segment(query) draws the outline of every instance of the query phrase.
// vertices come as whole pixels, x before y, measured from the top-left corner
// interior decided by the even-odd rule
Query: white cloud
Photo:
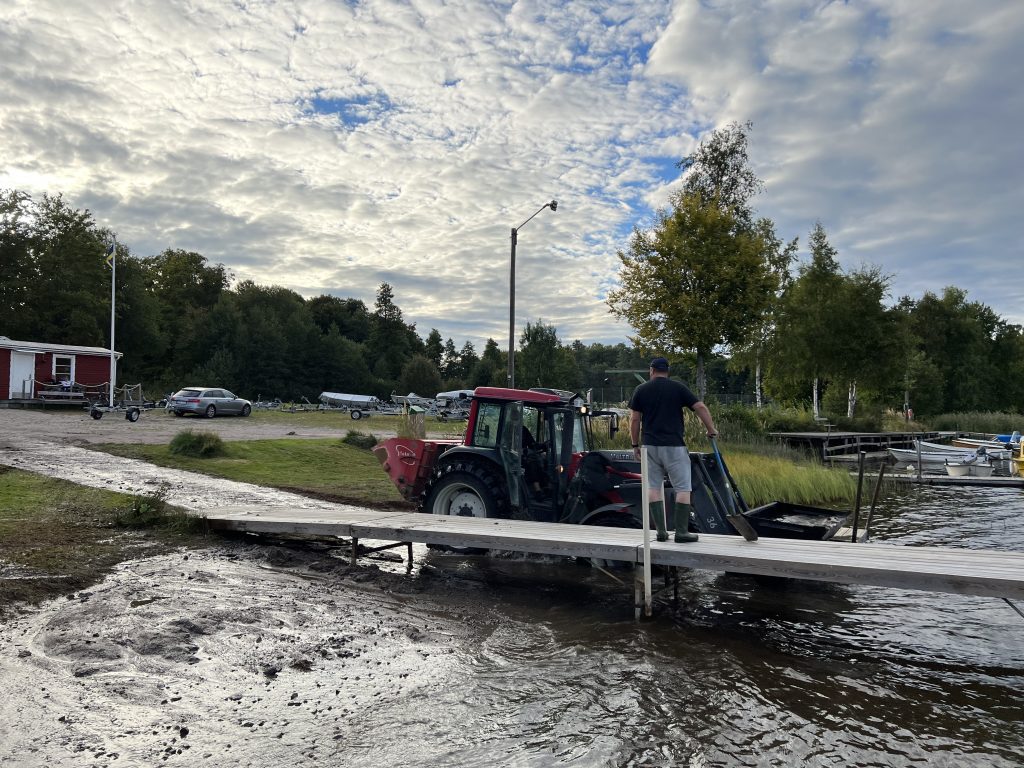
[[[1015,127],[1022,115],[1020,40],[1024,11],[1009,0],[968,8],[950,0],[930,3],[925,14],[918,3],[722,2],[489,2],[297,0],[287,3],[167,0],[82,6],[54,0],[15,0],[0,9],[0,69],[6,92],[0,107],[0,186],[55,193],[92,212],[140,256],[170,247],[193,249],[259,283],[284,285],[308,296],[328,292],[372,302],[379,281],[389,281],[408,320],[480,346],[489,335],[507,344],[509,230],[554,197],[560,209],[542,213],[522,230],[517,257],[517,319],[553,322],[564,340],[619,341],[630,331],[611,317],[603,301],[631,227],[664,202],[675,180],[671,164],[694,148],[694,136],[732,120],[753,120],[752,163],[769,186],[756,203],[786,237],[805,235],[820,218],[848,266],[870,261],[895,274],[894,292],[916,295],[954,282],[1010,320],[1024,323],[1016,220],[1022,207],[1021,158]]]

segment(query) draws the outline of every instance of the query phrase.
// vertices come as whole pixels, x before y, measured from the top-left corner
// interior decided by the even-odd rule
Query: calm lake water
[[[349,755],[351,765],[378,765],[382,755],[397,759],[404,751],[411,764],[430,766],[504,765],[855,766],[1024,766],[1024,621],[1004,601],[930,593],[809,583],[763,584],[750,577],[694,572],[683,575],[679,605],[661,602],[653,621],[632,622],[628,588],[613,588],[587,569],[520,561],[482,560],[463,566],[493,605],[468,621],[478,636],[450,664],[444,686],[369,714],[352,735],[353,740],[378,740],[372,755]],[[1019,490],[924,488],[884,499],[875,515],[873,540],[903,545],[939,545],[1024,551],[1024,493]]]

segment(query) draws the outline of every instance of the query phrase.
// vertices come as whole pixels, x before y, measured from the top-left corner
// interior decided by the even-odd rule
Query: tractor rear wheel
[[[452,462],[439,468],[432,483],[425,496],[422,511],[430,514],[486,518],[508,518],[508,500],[503,485],[494,471],[477,462]]]

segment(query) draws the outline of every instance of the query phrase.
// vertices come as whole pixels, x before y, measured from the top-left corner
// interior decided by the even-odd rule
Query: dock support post
[[[650,489],[648,473],[648,454],[646,445],[641,445],[642,502],[643,532],[643,578],[644,600],[644,615],[649,618],[652,614],[652,598],[650,548]],[[664,486],[661,490],[663,501],[663,508],[666,512],[666,522],[667,518],[668,501],[664,493]]]
[[[634,589],[634,619],[638,620],[641,618],[643,606],[643,583],[642,568],[637,569],[634,565],[634,577],[633,581]]]
[[[857,539],[857,533],[861,503],[864,474],[864,470],[866,457],[866,452],[860,450],[858,460],[858,476],[856,496],[852,525],[851,542],[856,543]]]
[[[886,464],[882,463],[879,468],[879,472],[876,481],[869,510],[865,524],[863,538],[865,542],[868,540],[872,520],[886,468]],[[853,538],[856,542],[856,524],[853,530]]]

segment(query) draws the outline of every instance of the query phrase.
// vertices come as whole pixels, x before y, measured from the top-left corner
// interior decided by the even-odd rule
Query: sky
[[[0,188],[63,195],[141,258],[171,248],[195,251],[227,267],[236,279],[289,288],[308,298],[326,293],[372,304],[382,281],[393,286],[395,302],[424,339],[431,329],[481,350],[488,337],[509,345],[510,229],[520,227],[516,255],[516,337],[530,321],[553,325],[564,343],[629,343],[630,327],[610,314],[605,300],[634,227],[646,227],[681,183],[678,163],[715,129],[750,120],[750,165],[766,186],[751,204],[787,240],[799,236],[802,249],[820,220],[846,271],[874,265],[891,278],[891,301],[957,286],[1010,322],[1024,323],[1021,221],[1024,216],[1024,4],[1017,0],[851,0],[847,2],[788,0],[448,0],[94,0],[4,0],[0,13]]]

